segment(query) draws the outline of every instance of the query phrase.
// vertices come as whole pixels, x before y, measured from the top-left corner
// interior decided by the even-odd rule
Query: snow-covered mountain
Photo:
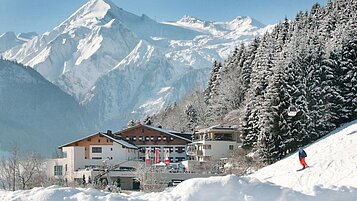
[[[10,150],[12,146],[17,145],[24,151],[33,150],[49,155],[51,154],[50,150],[54,151],[58,144],[67,142],[80,136],[79,134],[86,132],[91,128],[84,127],[90,124],[86,118],[87,116],[82,107],[78,104],[74,98],[65,93],[47,80],[32,68],[23,66],[10,61],[0,60],[0,131],[0,139],[0,148],[3,150]]]
[[[42,74],[48,80],[57,85],[66,92],[72,95],[85,106],[90,108],[97,121],[98,128],[106,129],[103,122],[113,122],[122,117],[122,123],[134,116],[138,117],[156,112],[164,106],[178,100],[196,84],[200,88],[206,82],[213,60],[222,60],[241,42],[248,42],[254,37],[263,33],[267,30],[262,24],[249,17],[239,17],[229,22],[207,22],[186,16],[176,22],[157,22],[145,15],[138,16],[119,8],[109,0],[91,0],[53,30],[42,35],[34,38],[21,46],[13,48],[2,54],[5,58],[17,61],[32,67]],[[120,127],[120,123],[116,122],[114,128],[112,124],[105,124],[113,129]],[[189,81],[189,83],[179,83],[183,80]]]
[[[0,35],[0,54],[7,50],[8,50],[17,46],[21,45],[38,35],[34,32],[25,33],[21,33],[17,35],[16,36],[14,32],[7,32]]]

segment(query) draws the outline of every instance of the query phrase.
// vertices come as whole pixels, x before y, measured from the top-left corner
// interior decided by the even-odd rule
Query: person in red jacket
[[[307,155],[305,151],[304,151],[302,147],[300,147],[298,148],[299,160],[300,162],[303,167],[304,170],[307,166],[308,167],[307,163],[305,161],[305,157],[307,157]]]

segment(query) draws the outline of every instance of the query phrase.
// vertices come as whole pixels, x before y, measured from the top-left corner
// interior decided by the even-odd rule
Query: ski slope
[[[308,155],[307,162],[311,167],[305,170],[299,172],[295,171],[300,168],[296,153],[276,163],[266,167],[247,177],[241,177],[230,175],[221,177],[197,178],[184,181],[174,188],[167,188],[164,192],[150,193],[133,193],[129,195],[105,192],[93,189],[85,188],[78,188],[51,186],[46,188],[36,188],[29,190],[11,192],[7,191],[0,191],[0,200],[9,201],[61,201],[65,200],[78,201],[94,201],[98,200],[109,201],[212,201],[328,201],[357,201],[357,165],[356,161],[357,153],[357,120],[333,132],[325,137],[305,148]]]
[[[305,160],[310,167],[302,171],[295,171],[302,167],[299,162],[297,152],[282,160],[260,170],[251,176],[257,178],[262,181],[266,181],[301,192],[312,195],[314,194],[314,188],[317,186],[321,186],[327,188],[334,188],[334,186],[351,186],[357,189],[357,121],[354,121],[338,129],[314,143],[304,148],[308,156]]]

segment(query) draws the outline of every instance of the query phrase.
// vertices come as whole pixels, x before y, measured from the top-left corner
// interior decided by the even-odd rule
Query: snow
[[[357,167],[356,163],[357,157],[357,121],[356,121],[344,126],[315,143],[305,148],[308,156],[305,160],[310,167],[305,170],[297,172],[296,170],[301,168],[298,158],[297,153],[294,153],[290,156],[274,164],[262,169],[251,176],[261,180],[271,182],[281,186],[293,189],[308,194],[314,194],[315,188],[317,186],[322,186],[326,188],[334,188],[334,186],[351,186],[357,189]]]
[[[87,109],[98,108],[96,112],[93,109],[91,118],[98,120],[98,129],[119,129],[128,120],[130,112],[140,110],[142,116],[130,117],[131,118],[139,118],[157,112],[165,106],[179,100],[196,85],[206,81],[214,60],[224,60],[240,42],[248,42],[256,36],[268,30],[262,24],[249,17],[238,17],[229,22],[215,22],[200,20],[194,17],[186,16],[176,22],[156,22],[146,15],[138,16],[122,9],[109,0],[90,0],[66,20],[52,30],[42,35],[27,34],[30,39],[17,46],[15,34],[11,34],[11,45],[7,42],[2,45],[0,36],[0,51],[6,59],[15,60],[33,68],[48,80],[75,98]],[[159,93],[162,87],[172,87],[167,93]],[[115,86],[122,79],[122,88],[119,92]],[[154,70],[155,65],[162,73],[152,73],[148,69]],[[187,80],[194,79],[188,83],[178,84],[178,80]],[[104,79],[113,80],[110,84],[103,85]],[[117,115],[121,114],[121,122],[116,121]],[[153,75],[156,79],[146,78]],[[101,101],[97,101],[95,97],[100,97]],[[116,122],[111,124],[105,124],[105,122]],[[158,80],[164,81],[158,84]],[[191,75],[197,72],[196,76]]]
[[[357,120],[342,127],[334,132],[305,148],[308,155],[308,162],[312,167],[299,172],[295,171],[300,167],[297,161],[296,153],[276,163],[266,167],[251,175],[244,177],[240,177],[232,175],[211,177],[207,178],[197,178],[184,181],[174,188],[168,188],[162,192],[150,193],[135,192],[129,195],[123,193],[119,194],[100,191],[88,188],[76,188],[52,186],[45,188],[36,188],[29,190],[11,192],[7,191],[0,191],[0,200],[13,201],[28,201],[32,200],[41,201],[60,201],[64,200],[83,201],[93,201],[97,200],[116,201],[203,201],[211,200],[224,201],[319,201],[357,201],[357,173],[356,168],[357,146]]]
[[[129,195],[122,193],[110,193],[87,188],[76,188],[51,186],[46,188],[35,188],[31,190],[19,191],[12,192],[0,191],[0,199],[8,201],[28,201],[32,200],[41,201],[61,201],[65,200],[80,201],[94,201],[98,200],[113,201],[202,201],[212,200],[223,201],[288,201],[292,200],[297,201],[310,201],[314,200],[335,201],[349,200],[353,201],[357,195],[357,189],[344,187],[335,189],[327,189],[319,187],[316,188],[316,196],[307,195],[290,189],[281,187],[267,182],[262,182],[256,179],[242,178],[231,175],[221,177],[199,178],[184,181],[174,188],[169,188],[162,192],[154,193],[133,193]]]

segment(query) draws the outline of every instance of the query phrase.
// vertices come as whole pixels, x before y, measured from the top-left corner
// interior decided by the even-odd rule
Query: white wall
[[[210,156],[211,158],[211,160],[218,160],[221,158],[225,158],[229,157],[230,152],[239,148],[240,145],[241,144],[234,141],[198,141],[194,143],[192,143],[196,146],[197,150],[198,150],[202,151],[202,155],[198,155],[201,156]],[[228,146],[233,145],[233,150],[230,150]],[[207,150],[207,145],[211,145],[211,147],[209,150],[208,148]],[[197,154],[196,156],[195,154],[195,159],[198,160]],[[200,161],[205,161],[202,159],[200,159]],[[203,147],[205,147],[206,145],[206,148]]]
[[[73,181],[76,171],[85,169],[86,166],[103,166],[103,161],[108,157],[111,159],[106,161],[108,165],[114,165],[125,161],[137,159],[138,154],[137,150],[129,149],[119,144],[114,142],[113,145],[99,145],[90,146],[89,155],[89,159],[85,159],[85,147],[63,147],[61,151],[66,152],[67,157],[65,158],[52,159],[47,161],[47,174],[49,177],[56,178],[54,175],[54,165],[63,165],[62,179],[67,178],[68,181]],[[92,147],[102,147],[102,153],[92,153]],[[103,159],[92,159],[92,157],[100,157]],[[64,169],[67,164],[67,171]]]
[[[205,143],[203,144],[210,145],[211,145],[211,149],[202,149],[203,155],[204,156],[209,156],[213,157],[210,159],[215,160],[219,160],[220,158],[224,158],[229,157],[229,152],[234,150],[229,150],[229,145],[233,145],[234,148],[232,149],[237,149],[239,144],[234,141],[205,141]]]

